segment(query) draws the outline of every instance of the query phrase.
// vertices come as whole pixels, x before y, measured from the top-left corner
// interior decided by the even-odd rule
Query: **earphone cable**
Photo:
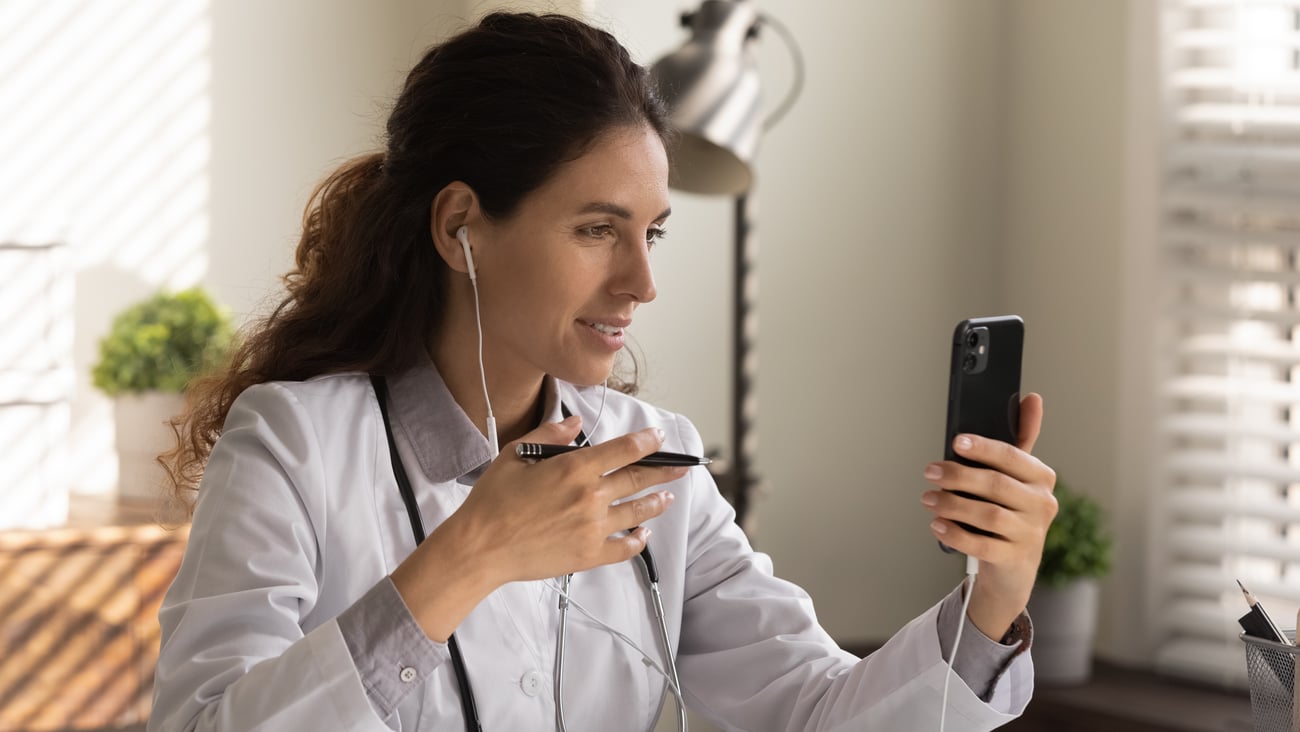
[[[590,439],[589,435],[594,434],[602,419],[605,406],[608,387],[608,376],[602,386],[602,396],[600,405],[596,419],[591,428],[580,433],[581,437],[576,444],[580,447],[585,445],[590,446]]]
[[[475,276],[471,276],[471,282],[475,307],[475,318],[478,341],[478,363],[487,412],[487,418],[488,440],[490,444],[492,457],[495,458],[499,453],[496,423],[489,397],[484,364],[483,349],[483,333],[478,290]]]
[[[957,654],[962,635],[962,631],[967,622],[967,613],[973,594],[973,590],[978,572],[978,561],[972,557],[967,557],[967,577],[968,581],[962,606],[958,626],[945,675],[939,732],[945,732],[946,716],[948,701],[949,686],[953,670],[953,664]]]

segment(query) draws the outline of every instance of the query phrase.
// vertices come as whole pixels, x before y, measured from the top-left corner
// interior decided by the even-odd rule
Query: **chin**
[[[611,374],[613,367],[613,359],[606,363],[600,364],[592,363],[574,364],[550,372],[554,378],[579,386],[601,386]]]

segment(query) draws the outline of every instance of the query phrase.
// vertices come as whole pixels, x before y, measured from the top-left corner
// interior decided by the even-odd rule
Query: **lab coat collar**
[[[491,452],[486,438],[455,400],[431,359],[427,358],[389,381],[390,409],[396,428],[401,431],[412,448],[420,468],[428,480],[434,483],[450,482],[477,472],[491,461]],[[556,421],[560,419],[558,384],[549,374],[543,381],[543,421]]]

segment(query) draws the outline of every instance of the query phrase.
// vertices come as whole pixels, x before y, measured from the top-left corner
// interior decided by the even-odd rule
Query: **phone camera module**
[[[962,366],[963,371],[967,373],[973,373],[976,369],[978,365],[978,359],[976,355],[972,353],[967,353],[963,359]]]
[[[980,337],[978,331],[972,330],[966,334],[966,344],[968,348],[974,349],[979,345]]]

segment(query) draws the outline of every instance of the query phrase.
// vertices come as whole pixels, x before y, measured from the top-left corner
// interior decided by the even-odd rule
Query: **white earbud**
[[[478,361],[487,412],[487,436],[493,459],[499,454],[499,448],[496,421],[492,411],[483,362],[483,336],[475,267],[473,259],[466,226],[460,226],[455,234],[462,246],[467,263],[468,273],[471,280],[475,307],[475,320],[478,337]]]
[[[466,226],[460,226],[456,233],[456,237],[461,243],[466,260],[468,269],[468,273],[471,280],[476,280],[476,272]]]

